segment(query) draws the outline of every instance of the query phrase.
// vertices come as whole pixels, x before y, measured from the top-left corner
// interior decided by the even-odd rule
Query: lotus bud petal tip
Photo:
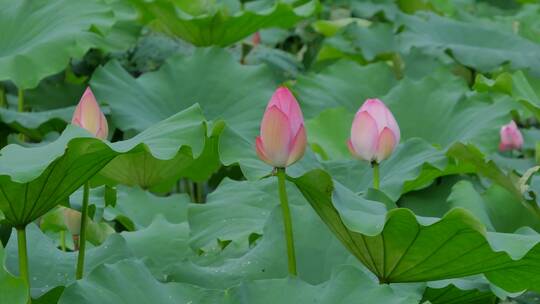
[[[500,139],[499,150],[502,152],[521,148],[523,144],[523,137],[516,123],[512,120],[511,122],[507,124],[502,126],[500,130]]]
[[[274,167],[286,167],[291,165],[300,159],[304,154],[307,142],[307,138],[304,123],[303,116],[299,105],[292,93],[285,87],[279,87],[274,93],[267,106],[260,127],[260,135],[256,139],[256,152],[261,160]]]
[[[399,127],[393,115],[383,102],[378,99],[367,99],[355,115],[351,128],[350,138],[347,144],[351,154],[357,158],[371,162],[373,161],[380,162],[389,157],[393,152],[399,143],[401,134]]]
[[[80,127],[85,129],[91,133],[98,138],[106,139],[108,135],[108,125],[105,116],[101,110],[93,93],[89,86],[85,91],[78,104],[75,110],[72,120],[72,124]]]

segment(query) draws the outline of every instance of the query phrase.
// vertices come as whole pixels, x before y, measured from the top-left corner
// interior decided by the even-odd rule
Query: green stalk
[[[282,209],[284,226],[287,249],[288,263],[288,270],[290,275],[296,276],[297,274],[295,252],[293,234],[292,221],[288,201],[286,190],[285,180],[286,180],[285,168],[277,168],[277,172],[279,193],[280,200]]]
[[[31,303],[30,287],[29,272],[28,262],[27,247],[26,234],[25,227],[16,227],[17,232],[18,248],[19,270],[20,275],[26,283],[28,288],[28,302],[26,303]]]
[[[380,180],[379,165],[377,162],[373,162],[372,164],[373,170],[373,188],[378,190],[380,185]]]
[[[204,203],[203,193],[204,189],[204,184],[199,182],[194,182],[194,185],[196,185],[196,202],[202,204],[200,203]]]
[[[24,91],[22,89],[18,89],[18,112],[24,112]]]
[[[76,280],[82,279],[84,271],[85,248],[86,242],[86,233],[88,213],[89,188],[89,182],[85,182],[83,190],[83,201],[81,215],[81,225],[79,239],[79,246],[77,266],[76,273]]]
[[[0,84],[0,107],[6,107],[7,103],[5,94],[5,90],[4,86]]]
[[[65,252],[66,250],[66,243],[65,234],[65,230],[61,230],[63,231],[60,231],[60,244],[61,250]]]
[[[24,92],[23,90],[19,88],[18,91],[18,112],[24,112]],[[21,142],[25,141],[25,137],[24,134],[20,133],[19,136],[19,138]]]

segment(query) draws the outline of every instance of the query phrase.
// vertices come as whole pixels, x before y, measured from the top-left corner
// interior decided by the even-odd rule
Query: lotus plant
[[[379,172],[379,163],[389,157],[393,152],[399,143],[400,139],[400,129],[394,117],[390,111],[380,99],[367,99],[357,112],[354,118],[351,129],[350,138],[347,144],[352,155],[358,159],[370,162],[373,168],[373,178],[374,188],[378,190],[380,181]]]
[[[79,246],[79,237],[81,229],[81,212],[78,211],[73,209],[67,208],[63,208],[63,210],[64,222],[68,229],[68,230],[72,236],[75,251],[76,250],[78,250]]]
[[[261,160],[274,167],[278,180],[278,187],[283,216],[288,257],[288,268],[290,275],[297,275],[294,243],[292,229],[292,224],[285,184],[286,176],[285,168],[293,164],[304,156],[307,140],[303,117],[301,110],[293,94],[285,87],[279,87],[274,93],[267,106],[260,127],[260,135],[256,139],[256,152]]]
[[[108,135],[108,127],[106,119],[97,102],[93,93],[88,86],[75,110],[71,123],[85,129],[91,133],[96,137],[102,139],[106,139]],[[76,272],[76,278],[81,280],[84,270],[84,263],[85,253],[87,222],[89,191],[90,189],[88,181],[84,186],[83,191],[83,201],[82,205],[80,226],[79,245],[78,258]]]
[[[500,140],[499,149],[501,152],[521,149],[523,142],[523,137],[515,122],[512,120],[511,122],[501,127],[500,132]]]

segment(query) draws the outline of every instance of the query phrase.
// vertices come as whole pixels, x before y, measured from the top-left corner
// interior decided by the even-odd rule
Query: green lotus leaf
[[[396,150],[390,158],[381,163],[380,168],[380,188],[392,201],[396,201],[403,194],[431,183],[437,177],[451,173],[455,173],[454,167],[448,164],[444,152],[433,147],[421,139],[414,138],[406,141],[398,146]],[[355,192],[363,192],[372,187],[373,181],[373,171],[369,162],[354,160],[341,160],[322,162],[323,166],[335,179],[348,188]]]
[[[469,180],[455,176],[451,176],[443,179],[444,183],[433,184],[428,188],[421,191],[412,192],[402,197],[398,203],[401,207],[410,208],[417,216],[434,217],[442,217],[453,208],[462,208],[466,209],[482,222],[488,231],[493,231],[511,233],[516,231],[523,227],[531,227],[538,231],[540,228],[540,223],[537,215],[528,208],[528,204],[520,198],[497,184],[492,184],[483,191],[479,190],[484,187],[473,179]]]
[[[510,296],[514,297],[520,294],[508,294],[491,284],[481,276],[474,276],[465,278],[437,281],[427,283],[428,288],[425,290],[422,301],[428,301],[434,304],[445,304],[456,303],[471,304],[492,303],[496,303],[497,297],[504,299]]]
[[[293,89],[302,106],[302,109],[306,117],[312,117],[318,114],[324,109],[338,107],[344,107],[349,111],[358,109],[365,99],[383,96],[397,83],[391,69],[383,63],[378,63],[365,66],[361,66],[352,62],[346,60],[342,60],[325,68],[317,74],[300,75],[296,84]]]
[[[195,101],[200,104],[207,119],[214,121],[211,139],[212,146],[202,154],[213,160],[219,156],[223,164],[228,165],[239,163],[246,176],[252,180],[269,174],[272,168],[257,158],[253,141],[259,132],[259,126],[265,107],[277,85],[270,69],[262,65],[252,66],[241,65],[226,51],[216,48],[196,49],[192,57],[176,56],[169,59],[158,71],[147,73],[135,79],[115,61],[96,71],[91,83],[98,99],[108,103],[111,108],[113,121],[121,130],[135,130],[140,131],[165,118],[192,105]],[[313,169],[313,158],[306,158],[293,167],[299,172],[305,172],[304,167]],[[143,170],[139,160],[132,170]],[[119,181],[132,185],[137,183],[124,179]],[[199,172],[199,170],[185,170],[194,174]],[[111,168],[112,173],[117,170]]]
[[[491,180],[504,188],[516,197],[521,198],[522,194],[521,190],[517,184],[508,173],[507,174],[498,167],[495,162],[484,155],[478,148],[471,144],[455,143],[448,151],[448,155],[459,161],[460,165],[468,167],[470,172],[474,172]]]
[[[505,94],[510,96],[520,103],[538,118],[540,117],[540,99],[539,95],[540,91],[540,82],[535,78],[528,75],[522,71],[517,71],[513,73],[502,73],[492,80],[481,75],[477,76],[475,83],[475,89],[482,92],[488,91]]]
[[[67,248],[74,248],[72,237],[65,223],[63,208],[55,208],[40,218],[40,228],[45,233],[54,241],[56,245],[61,246],[63,240]],[[86,240],[96,246],[102,244],[110,235],[115,233],[115,230],[105,222],[100,222],[90,219],[87,223],[87,233]],[[62,231],[65,235],[60,235]],[[63,236],[64,240],[61,239]]]
[[[4,214],[7,222],[14,226],[24,226],[44,214],[58,204],[65,200],[83,184],[119,155],[130,153],[136,154],[147,150],[151,157],[162,160],[173,159],[180,153],[189,153],[193,158],[197,158],[201,153],[204,145],[206,128],[200,110],[196,105],[169,118],[128,140],[112,143],[106,142],[93,138],[89,138],[90,134],[84,130],[73,126],[68,127],[64,133],[54,142],[44,146],[26,148],[16,145],[10,145],[1,150],[0,163],[0,187],[2,194],[0,198],[0,209]],[[116,172],[122,175],[126,170]],[[34,155],[43,155],[39,159]]]
[[[211,240],[209,236],[214,237],[214,243],[218,240],[233,241],[222,250],[216,251],[205,251],[199,256],[169,266],[167,273],[169,280],[187,283],[205,287],[222,289],[232,287],[246,280],[273,279],[287,277],[287,266],[286,251],[281,209],[276,200],[266,202],[272,205],[272,211],[268,213],[268,207],[261,203],[252,203],[251,195],[238,197],[238,202],[233,204],[226,213],[232,215],[236,211],[240,214],[251,211],[252,215],[258,211],[269,215],[265,217],[259,216],[253,219],[258,221],[252,228],[242,234],[228,222],[240,222],[237,217],[229,221],[224,217],[217,223],[212,223],[209,232],[201,231],[201,227],[205,224],[210,225],[208,219],[198,216],[189,223],[191,227],[196,219],[195,233],[190,245],[204,244],[202,240]],[[319,284],[329,279],[333,268],[342,264],[349,264],[350,255],[346,250],[325,226],[297,191],[290,191],[291,203],[291,208],[299,278],[311,284]],[[256,186],[245,182],[238,185],[236,189],[251,188],[250,192],[268,187],[266,182]],[[252,240],[249,248],[245,245],[250,237],[250,232],[257,233],[262,225],[263,228],[258,239]],[[208,212],[216,212],[216,207],[208,207]],[[359,265],[353,259],[352,264]],[[219,232],[216,227],[222,227]],[[213,248],[208,245],[204,248]],[[293,186],[289,189],[295,190]]]
[[[67,108],[57,109],[39,112],[19,112],[7,109],[0,108],[0,120],[11,128],[33,140],[38,140],[43,138],[50,132],[61,132],[65,127],[67,122],[71,121],[71,116],[73,115],[74,107],[69,107]]]
[[[315,170],[294,181],[300,190],[326,224],[350,251],[383,282],[409,282],[430,281],[461,277],[477,274],[484,274],[489,281],[509,292],[517,292],[527,289],[540,291],[540,282],[530,270],[537,267],[539,250],[540,235],[530,229],[520,230],[514,234],[487,232],[484,226],[469,212],[461,208],[453,208],[441,218],[428,218],[416,216],[408,209],[399,208],[388,211],[378,202],[370,201],[356,195],[337,183],[333,182],[330,176],[322,170]]]
[[[3,290],[0,294],[0,302],[3,303],[24,304],[27,303],[28,297],[27,286],[23,278],[19,278],[14,276],[7,271],[4,265],[5,255],[6,255],[4,247],[0,244],[0,290]]]
[[[374,60],[378,55],[389,55],[399,50],[392,24],[376,23],[368,27],[362,26],[354,23],[344,28],[338,35],[337,35],[328,39],[325,43],[328,45],[348,54],[354,55],[361,54],[365,60],[370,61]]]
[[[106,304],[119,303],[176,303],[249,304],[292,303],[301,303],[305,301],[327,304],[340,303],[344,304],[359,301],[366,304],[375,303],[385,303],[408,304],[418,303],[421,297],[421,288],[403,288],[376,284],[362,271],[350,266],[337,269],[330,280],[318,285],[311,285],[299,279],[293,278],[286,278],[245,282],[238,286],[224,291],[219,290],[205,289],[192,285],[173,282],[167,283],[161,283],[153,277],[140,261],[126,260],[110,265],[104,265],[96,269],[86,278],[68,287],[60,300],[59,304],[76,303],[102,303]],[[144,291],[138,288],[145,285]]]
[[[77,252],[64,252],[58,249],[54,243],[46,236],[41,232],[37,226],[32,224],[27,227],[28,256],[29,262],[29,274],[31,286],[31,292],[33,299],[38,297],[58,286],[66,286],[75,281],[75,267],[77,259]],[[131,252],[128,248],[124,239],[117,235],[111,235],[107,241],[98,247],[90,248],[86,250],[85,271],[88,273],[93,269],[104,263],[113,263],[132,256]],[[6,266],[13,274],[19,274],[17,240],[15,233],[13,233],[6,248],[7,257],[6,260]]]
[[[405,29],[399,37],[401,41],[401,47],[407,50],[413,47],[420,48],[436,56],[450,50],[454,58],[462,64],[484,72],[489,72],[504,63],[509,62],[514,69],[528,69],[536,75],[540,75],[540,46],[531,41],[510,32],[501,31],[487,25],[470,22],[464,22],[442,17],[431,13],[426,13],[421,15],[399,15],[398,22],[405,25]]]
[[[244,9],[240,9],[240,2],[231,0],[229,3],[237,2],[238,5],[212,5],[208,7],[197,7],[202,1],[179,1],[157,0],[148,1],[130,0],[138,9],[144,22],[149,24],[155,29],[183,39],[197,46],[207,46],[216,45],[224,47],[237,42],[263,28],[278,27],[288,28],[314,13],[317,7],[317,0],[307,1],[300,5],[293,5],[294,1],[260,1],[256,3],[247,3]]]
[[[307,115],[317,114],[325,107],[343,106],[349,114],[341,119],[348,121],[336,124],[332,131],[336,139],[348,138],[353,115],[367,98],[379,97],[390,108],[400,127],[402,140],[419,137],[432,144],[447,148],[457,141],[473,143],[485,151],[495,151],[498,146],[500,126],[507,123],[510,119],[509,111],[516,106],[507,98],[498,99],[492,103],[480,97],[466,97],[470,91],[462,79],[445,70],[440,70],[420,80],[403,79],[398,84],[391,88],[393,81],[387,83],[384,90],[374,91],[358,84],[384,83],[379,78],[390,79],[390,70],[386,72],[388,76],[381,76],[382,66],[372,66],[373,71],[368,75],[356,74],[351,71],[367,70],[369,66],[362,68],[351,63],[338,63],[327,68],[317,75],[311,75],[299,80],[295,89]],[[326,117],[320,117],[308,127],[318,123],[328,124],[328,120],[334,118],[326,113]],[[322,142],[317,142],[322,149],[326,151]],[[337,148],[326,148],[333,151]],[[345,146],[344,143],[334,143]],[[340,155],[344,154],[342,147]]]
[[[123,186],[119,186],[117,190],[118,194],[117,201],[115,206],[107,206],[104,211],[104,219],[110,221],[116,220],[121,223],[128,231],[137,230],[149,226],[157,215],[162,215],[171,223],[179,223],[187,221],[187,206],[190,201],[189,197],[184,194],[176,194],[165,197],[160,197],[138,188],[130,188]]]
[[[68,65],[70,58],[81,58],[91,47],[95,46],[94,40],[98,39],[112,27],[115,22],[114,15],[108,6],[97,0],[83,1],[55,0],[21,1],[14,3],[8,0],[1,0],[0,5],[0,39],[3,43],[0,47],[0,80],[12,80],[21,90],[36,87],[40,80],[63,70]]]
[[[311,285],[297,279],[291,278],[268,280],[260,280],[243,283],[238,287],[230,290],[232,301],[229,303],[249,303],[260,304],[283,303],[301,303],[305,302],[320,303],[339,303],[343,304],[359,302],[368,304],[373,303],[385,303],[408,304],[418,303],[421,297],[419,294],[423,288],[423,284],[416,284],[416,286],[404,286],[380,285],[375,282],[365,273],[355,267],[347,266],[336,267],[329,281],[316,285]]]
[[[113,113],[112,119],[120,129],[141,131],[179,111],[186,109],[196,102],[200,104],[207,119],[215,121],[222,119],[233,128],[242,134],[247,133],[254,136],[258,130],[258,124],[266,105],[277,85],[273,80],[270,70],[263,66],[247,66],[237,63],[229,53],[217,48],[197,49],[192,56],[172,56],[157,72],[149,72],[135,79],[116,62],[111,62],[96,71],[91,81],[91,85],[98,99],[109,104]]]
[[[142,260],[155,277],[162,281],[168,281],[167,273],[170,271],[170,266],[186,259],[191,256],[195,256],[195,254],[188,245],[190,230],[187,222],[177,223],[169,223],[163,214],[158,214],[148,226],[137,231],[131,232],[122,232],[121,235],[125,239],[127,244],[134,256]],[[149,243],[159,244],[159,246],[148,246]]]
[[[177,283],[161,283],[155,279],[141,261],[128,259],[111,265],[102,265],[83,279],[68,287],[63,294],[58,303],[64,304],[73,303],[101,303],[105,304],[136,303],[190,303],[218,303],[223,296],[221,291],[208,290],[192,285]]]

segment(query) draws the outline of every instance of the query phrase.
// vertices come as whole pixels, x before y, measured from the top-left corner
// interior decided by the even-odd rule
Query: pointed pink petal
[[[262,140],[260,136],[257,136],[256,139],[256,151],[259,158],[265,162],[270,165],[272,165],[271,161],[269,160],[264,151],[264,148]]]
[[[108,126],[106,118],[104,114],[102,113],[101,112],[99,124],[99,128],[96,133],[96,137],[102,139],[106,139],[108,135]]]
[[[500,134],[500,143],[499,148],[501,151],[505,151],[515,149],[520,149],[523,144],[523,138],[521,132],[513,120],[510,123],[501,127]]]
[[[291,144],[291,148],[289,152],[289,158],[288,156],[287,166],[291,165],[300,159],[301,159],[305,152],[305,150],[307,143],[307,138],[305,129],[303,125],[301,125],[299,130],[298,131]]]
[[[386,127],[390,128],[396,138],[396,142],[399,142],[400,138],[400,130],[398,125],[393,115],[386,105],[382,101],[378,99],[367,99],[357,113],[357,114],[364,111],[369,113],[376,122],[378,127],[378,133],[382,132],[382,130]]]
[[[301,125],[303,125],[304,120],[299,104],[294,96],[287,87],[281,86],[274,93],[267,107],[267,110],[273,106],[277,107],[288,117],[290,124],[293,135],[297,133]]]
[[[377,162],[380,162],[390,156],[394,150],[396,146],[396,140],[394,135],[392,131],[388,128],[384,128],[382,132],[380,133],[378,141],[377,154]]]
[[[86,129],[91,133],[100,138],[106,138],[108,132],[108,128],[106,120],[90,88],[88,87],[81,98],[81,99],[75,110],[74,115],[72,119],[72,123]]]
[[[355,157],[357,157],[357,154],[355,150],[354,149],[354,145],[353,147],[352,143],[350,139],[348,140],[347,141],[347,146],[351,154]]]
[[[261,138],[264,148],[265,154],[271,162],[274,167],[283,167],[286,165],[289,153],[290,145],[292,137],[290,126],[287,116],[278,108],[273,106],[265,112],[261,125]]]
[[[351,129],[351,136],[350,140],[354,149],[355,155],[359,158],[369,161],[374,160],[377,149],[377,142],[378,138],[377,125],[374,119],[366,112],[362,112],[357,114],[353,122]]]

